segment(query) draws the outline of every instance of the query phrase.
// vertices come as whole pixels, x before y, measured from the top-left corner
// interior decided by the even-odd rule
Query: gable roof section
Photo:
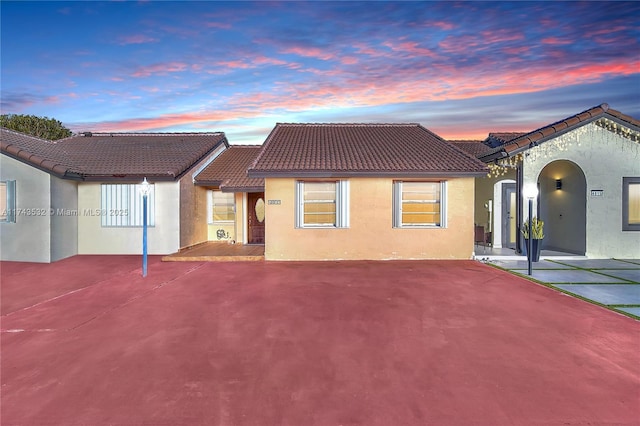
[[[196,185],[207,186],[215,186],[220,188],[224,192],[260,192],[264,191],[264,178],[249,178],[247,174],[247,170],[256,158],[260,152],[262,146],[254,145],[237,145],[229,148],[198,174],[194,179]]]
[[[405,176],[418,177],[441,176],[480,176],[486,174],[486,168],[482,163],[447,142],[440,137],[418,124],[332,124],[324,123],[294,124],[278,123],[268,137],[258,157],[249,170],[249,177],[338,177],[361,176]]]
[[[481,141],[473,140],[448,140],[448,142],[469,154],[475,157],[491,150],[491,147],[490,147]]]
[[[485,144],[492,148],[503,145],[513,140],[526,134],[528,132],[491,132],[485,140],[484,143]]]
[[[514,139],[485,153],[477,157],[486,163],[488,163],[498,159],[511,156],[535,146],[594,121],[599,125],[601,120],[610,120],[629,128],[636,132],[640,132],[640,121],[636,119],[609,108],[608,104],[604,103],[600,105],[528,133]],[[607,124],[602,123],[603,126]]]
[[[0,128],[0,149],[2,153],[47,172],[62,178],[93,181],[128,180],[140,180],[144,177],[155,180],[172,181],[178,179],[221,144],[228,146],[224,133],[97,133],[75,136],[55,141],[47,141],[2,128]]]

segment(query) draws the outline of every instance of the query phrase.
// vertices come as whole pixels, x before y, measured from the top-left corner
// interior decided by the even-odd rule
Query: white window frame
[[[231,224],[235,223],[236,218],[237,210],[236,206],[235,193],[226,193],[219,190],[209,190],[207,193],[207,216],[208,224],[213,225],[224,225]],[[214,209],[214,203],[215,199],[214,195],[215,193],[226,194],[231,194],[232,198],[234,218],[233,220],[215,220],[213,215]]]
[[[640,231],[640,224],[633,224],[629,223],[629,188],[630,184],[640,184],[640,177],[623,177],[622,198],[622,231]]]
[[[396,228],[412,229],[421,228],[434,229],[447,228],[447,181],[407,181],[393,181],[393,227]],[[403,182],[420,183],[440,183],[440,224],[402,224],[402,204]]]
[[[4,211],[0,211],[0,223],[16,223],[16,180],[6,180],[4,181],[0,181],[0,184],[4,185],[5,189],[4,204],[5,205],[0,208]]]
[[[295,224],[296,228],[310,229],[327,228],[348,228],[350,220],[349,209],[349,180],[301,180],[296,182],[296,222]],[[330,224],[304,224],[304,207],[305,203],[304,196],[304,188],[305,184],[313,184],[316,183],[336,183],[336,189],[335,199],[336,205],[336,223]]]
[[[143,197],[141,184],[101,184],[101,210],[98,212],[101,217],[101,226],[113,228],[143,227]],[[147,201],[147,227],[155,227],[155,184],[149,184],[149,191]]]

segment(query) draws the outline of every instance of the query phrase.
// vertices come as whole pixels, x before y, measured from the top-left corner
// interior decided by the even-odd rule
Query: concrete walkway
[[[562,259],[554,260],[541,258],[541,262],[533,262],[532,278],[560,290],[603,305],[633,317],[640,319],[640,259],[595,259],[573,260]],[[520,275],[528,277],[528,264],[526,260],[495,260],[490,263]]]
[[[165,262],[151,256],[148,277],[141,278],[140,256],[78,256],[48,265],[0,263],[2,303],[1,425],[261,425],[369,425],[578,425],[638,425],[640,385],[640,322],[476,261],[374,262],[249,262],[241,263]]]

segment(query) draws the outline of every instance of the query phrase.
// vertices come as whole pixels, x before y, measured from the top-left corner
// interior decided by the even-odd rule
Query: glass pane
[[[0,182],[0,221],[6,221],[7,219],[7,184],[4,182]]]
[[[640,224],[640,183],[629,183],[629,198],[628,202],[629,210],[629,224]]]
[[[213,222],[226,221],[235,221],[234,193],[224,193],[220,191],[213,191]]]
[[[259,198],[256,202],[255,208],[254,208],[256,216],[256,218],[260,224],[263,222],[265,218],[265,204],[263,199]]]
[[[336,182],[304,182],[304,200],[303,225],[331,225],[335,226],[336,222]]]
[[[441,186],[439,182],[402,182],[402,225],[440,225],[440,188]]]
[[[516,208],[516,196],[515,192],[509,192],[509,198],[510,196],[509,203],[509,211],[512,212],[508,218],[509,224],[509,243],[515,244],[517,232],[516,231],[516,214],[515,216]]]
[[[305,203],[311,201],[331,201],[335,202],[336,186],[336,182],[304,182],[304,199]]]
[[[304,204],[304,225],[335,225],[336,219],[336,210],[334,202],[310,202]]]

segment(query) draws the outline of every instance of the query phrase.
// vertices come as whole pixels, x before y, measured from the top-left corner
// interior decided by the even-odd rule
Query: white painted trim
[[[492,243],[494,248],[502,248],[502,190],[503,184],[516,183],[516,181],[512,179],[506,179],[497,182],[494,184],[493,221],[492,237],[493,241]]]

